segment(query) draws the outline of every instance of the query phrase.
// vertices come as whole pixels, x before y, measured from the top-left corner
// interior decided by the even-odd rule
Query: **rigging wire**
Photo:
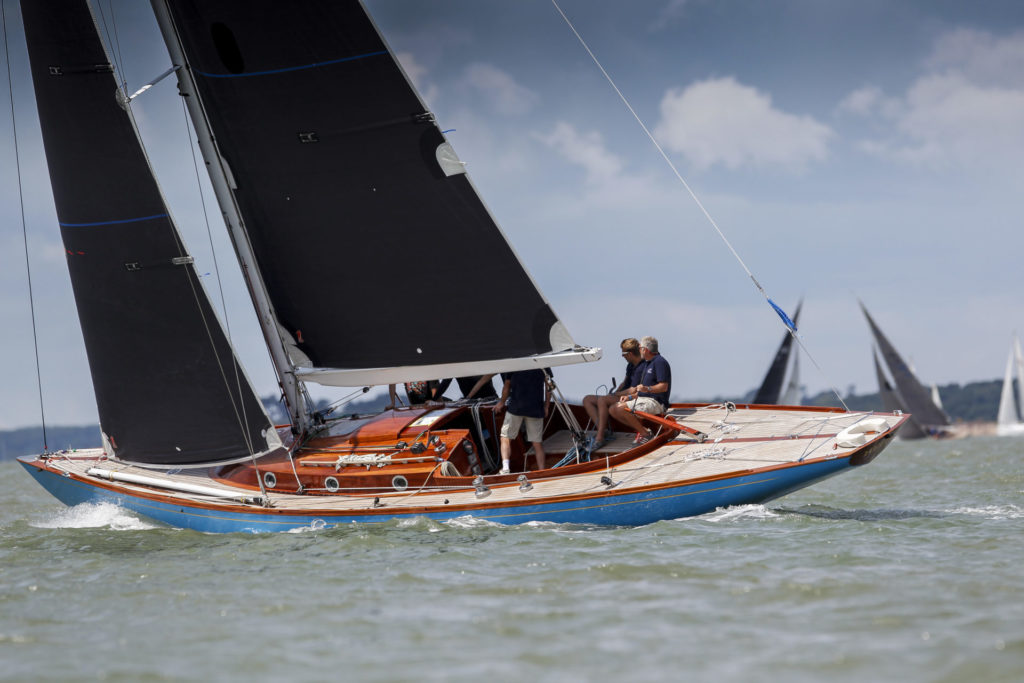
[[[24,196],[20,163],[20,159],[14,101],[13,83],[10,60],[9,45],[7,30],[6,13],[2,0],[0,0],[0,18],[2,18],[5,58],[7,70],[14,150],[14,154],[18,183],[19,203],[22,227],[26,269],[34,348],[44,453],[49,451],[48,444],[43,396],[36,316],[34,306],[34,300],[24,203]]]
[[[193,266],[189,266],[186,276],[192,291],[200,319],[206,332],[223,382],[228,391],[228,397],[247,449],[254,464],[257,450],[263,452],[263,448],[257,449],[253,442],[248,416],[245,409],[244,393],[242,388],[238,362],[233,347],[230,343],[230,334],[228,330],[229,351],[235,375],[237,394],[231,391],[231,383],[216,344],[210,322],[204,313],[201,298],[205,293],[199,279],[198,270]],[[116,66],[122,81],[123,107],[134,129],[138,143],[148,166],[152,171],[153,165],[133,111],[123,68]],[[173,219],[168,219],[181,256],[187,255],[187,250]],[[257,476],[264,501],[269,501],[261,476]],[[115,46],[104,44],[104,49],[109,55]],[[106,28],[106,19],[100,5],[100,12]],[[111,31],[107,29],[108,43],[110,42]],[[115,22],[114,41],[117,42]],[[153,172],[153,181],[159,185]],[[194,150],[192,150],[194,166],[195,162]],[[120,62],[119,43],[117,49]],[[209,235],[209,225],[207,220],[207,229]],[[204,218],[206,213],[204,200]],[[220,279],[218,269],[218,284]]]
[[[96,5],[102,20],[104,31],[107,35],[107,41],[110,45],[111,59],[116,66],[122,80],[121,87],[127,96],[127,87],[126,72],[123,68],[123,64],[118,36],[117,34],[115,14],[112,4],[108,1],[108,8],[111,16],[112,30],[107,26],[107,21],[106,14],[103,10],[102,2],[97,2]]]
[[[758,290],[781,319],[797,343],[828,383],[843,407],[849,410],[836,388],[827,378],[824,372],[796,333],[796,326],[784,311],[770,297],[743,260],[699,198],[681,174],[625,96],[612,79],[556,0],[551,0],[553,5],[592,60],[627,108],[678,180],[688,193]]]
[[[186,126],[186,136],[188,140],[196,178],[196,184],[199,196],[212,257],[215,277],[217,281],[226,335],[230,349],[234,349],[226,300],[215,247],[202,185],[200,173],[191,134],[192,130],[184,98],[180,98],[182,106],[183,116]],[[239,397],[243,397],[243,385],[240,366],[232,351],[232,363],[236,388]],[[249,423],[244,401],[240,401],[245,435],[249,434]],[[250,445],[250,456],[254,450]]]

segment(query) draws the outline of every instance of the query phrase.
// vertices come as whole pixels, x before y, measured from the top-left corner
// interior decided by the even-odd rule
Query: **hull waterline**
[[[859,447],[837,451],[828,439],[822,439],[823,456],[760,467],[750,467],[749,462],[715,474],[655,481],[634,476],[645,467],[655,474],[668,469],[657,464],[671,455],[680,467],[680,455],[709,449],[707,444],[671,442],[621,467],[557,479],[533,478],[533,488],[523,492],[517,482],[493,481],[480,498],[474,489],[390,496],[277,496],[272,507],[214,500],[86,476],[86,464],[75,469],[73,457],[20,457],[21,464],[48,491],[67,506],[108,502],[170,526],[206,532],[268,532],[307,528],[324,528],[353,523],[383,523],[401,519],[424,518],[441,521],[467,517],[502,524],[541,522],[629,526],[704,514],[723,507],[767,502],[872,461],[888,444],[905,417]],[[792,437],[761,442],[739,436],[730,446],[737,451],[771,442],[777,448],[801,441]],[[703,464],[723,467],[721,459],[708,459]],[[690,454],[685,456],[694,467],[699,465]],[[814,441],[804,437],[806,451]]]
[[[576,500],[517,505],[508,507],[440,510],[425,508],[421,512],[405,513],[380,512],[359,514],[323,510],[313,514],[280,514],[256,512],[248,509],[242,512],[219,506],[203,506],[172,503],[102,488],[21,462],[31,475],[49,492],[66,505],[111,503],[171,526],[207,532],[272,532],[308,527],[328,527],[353,523],[378,523],[420,517],[441,521],[467,517],[504,524],[544,522],[631,526],[703,514],[722,507],[767,502],[840,473],[853,465],[846,458],[805,465],[785,471],[733,477],[726,480],[669,487],[664,489],[618,495],[612,492]]]

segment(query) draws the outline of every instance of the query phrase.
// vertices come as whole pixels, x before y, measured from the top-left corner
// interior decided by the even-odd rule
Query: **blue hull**
[[[45,489],[69,507],[83,503],[113,503],[138,514],[172,526],[206,532],[277,532],[306,527],[327,527],[353,523],[380,523],[397,519],[422,517],[442,521],[466,516],[504,524],[515,524],[536,521],[602,525],[637,526],[659,521],[703,514],[722,507],[766,502],[847,470],[872,459],[842,457],[710,481],[666,486],[652,490],[616,493],[614,488],[599,494],[571,500],[548,500],[525,505],[478,506],[451,509],[425,508],[420,511],[391,514],[384,507],[362,514],[321,510],[318,514],[265,513],[258,508],[232,508],[168,502],[111,490],[43,469],[24,461],[19,461]]]

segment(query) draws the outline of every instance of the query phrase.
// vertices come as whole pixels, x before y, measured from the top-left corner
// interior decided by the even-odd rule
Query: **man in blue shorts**
[[[618,403],[609,409],[608,415],[638,432],[634,444],[645,444],[653,435],[640,421],[634,413],[638,410],[656,415],[662,415],[669,406],[669,398],[671,390],[671,372],[670,365],[658,351],[658,340],[647,335],[640,340],[640,351],[644,362],[636,386],[627,390]]]
[[[545,455],[542,444],[544,419],[548,414],[551,396],[550,387],[546,381],[546,374],[551,372],[540,368],[501,374],[504,381],[499,401],[494,410],[499,413],[507,407],[508,411],[501,429],[501,454],[503,463],[501,473],[506,474],[510,472],[511,439],[516,438],[525,424],[527,441],[533,445],[538,471],[545,468]]]

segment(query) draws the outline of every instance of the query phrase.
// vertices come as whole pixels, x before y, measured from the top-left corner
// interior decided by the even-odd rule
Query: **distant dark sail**
[[[771,365],[760,387],[756,393],[752,402],[756,404],[778,404],[783,393],[785,380],[794,341],[793,334],[787,331],[779,347]],[[794,324],[798,323],[802,302],[799,302],[792,319]]]
[[[886,366],[891,374],[903,406],[903,410],[912,414],[913,420],[928,431],[949,425],[951,421],[942,409],[935,405],[928,390],[923,386],[873,320],[862,303],[862,309],[877,343]]]
[[[21,3],[37,103],[54,198],[94,386],[102,430],[119,459],[140,463],[175,466],[232,460],[265,451],[278,440],[261,405],[241,371],[170,217],[127,112],[116,102],[116,79],[85,0]]]
[[[879,387],[879,393],[885,410],[891,412],[908,412],[902,399],[887,379],[882,368],[876,351],[873,351],[873,360]],[[906,421],[898,433],[900,438],[905,440],[922,438],[927,435],[911,414],[911,418]]]
[[[522,357],[572,348],[573,342],[524,269],[471,184],[462,165],[358,1],[291,1],[155,0],[167,6],[220,153],[229,171],[234,196],[280,325],[315,367],[364,369],[421,366]]]

